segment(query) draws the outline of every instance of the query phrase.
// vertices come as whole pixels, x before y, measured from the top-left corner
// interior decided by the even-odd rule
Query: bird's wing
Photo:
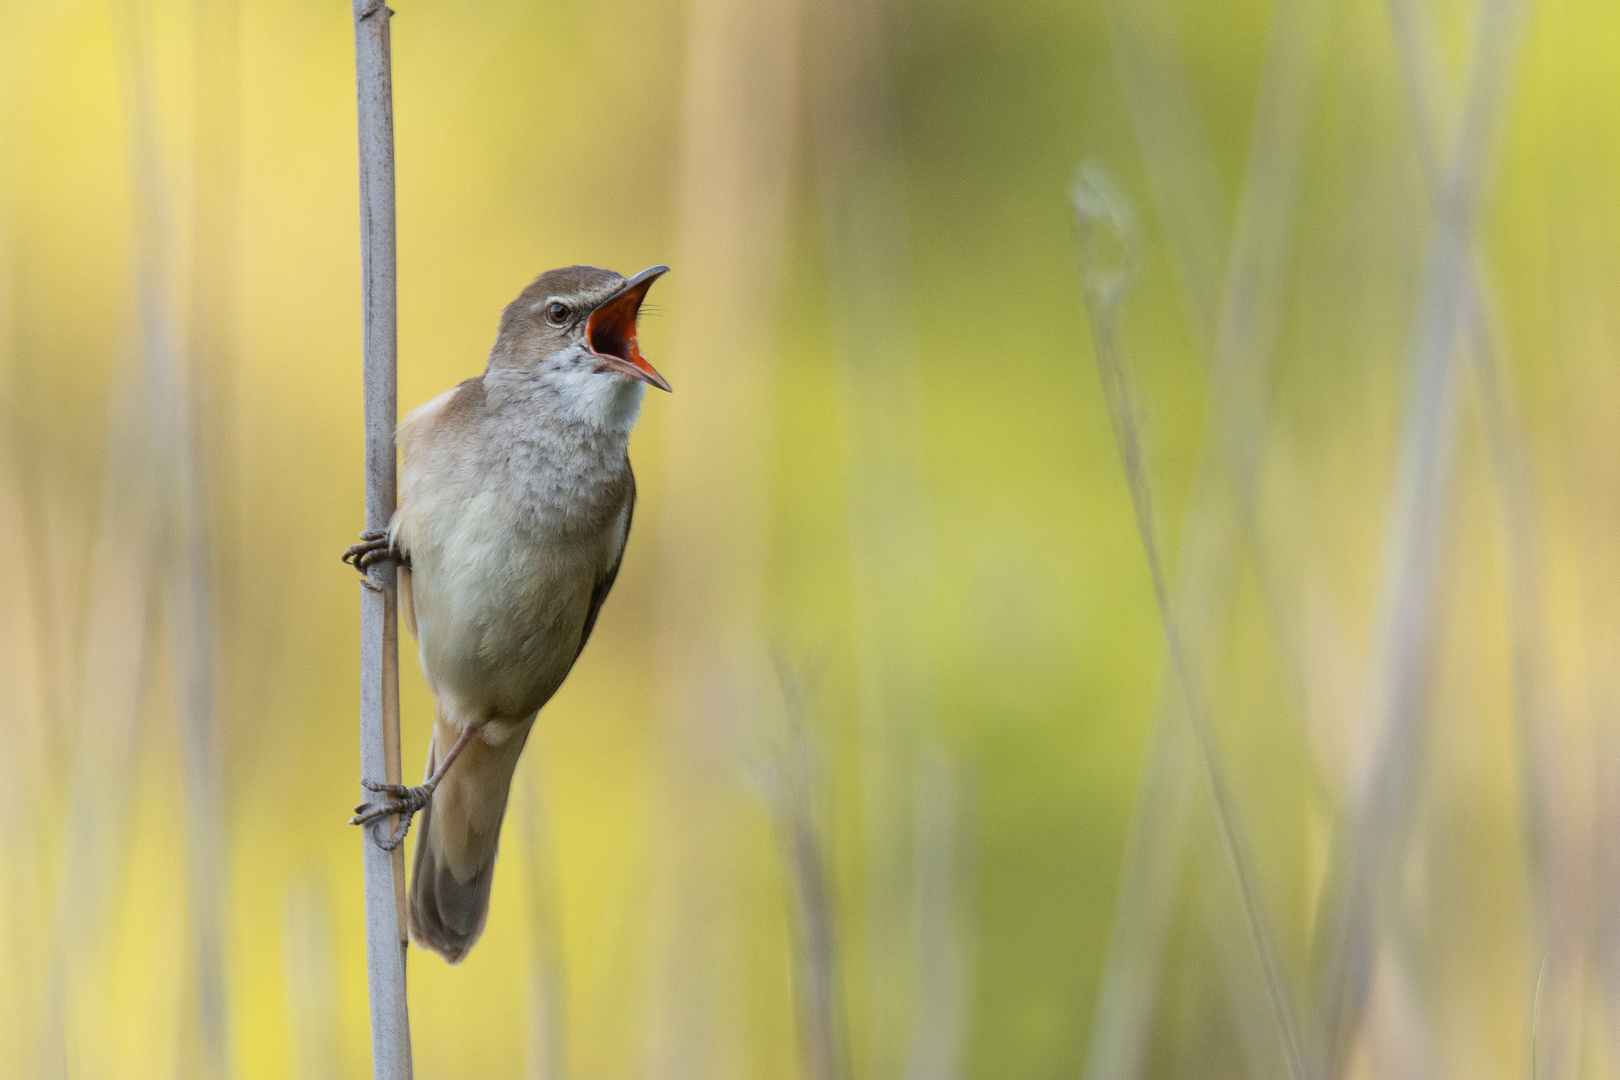
[[[634,474],[626,458],[625,473],[628,488],[621,517],[622,522],[613,554],[604,573],[598,578],[593,587],[576,654],[576,659],[583,650],[593,630],[602,606],[616,579],[627,542],[636,501],[636,488]]]

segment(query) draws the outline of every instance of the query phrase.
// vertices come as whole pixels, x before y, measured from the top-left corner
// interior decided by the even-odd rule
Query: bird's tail
[[[452,965],[462,960],[485,928],[499,836],[514,770],[529,730],[526,726],[496,747],[479,738],[471,739],[448,770],[420,816],[412,875],[409,914],[411,936],[422,946],[437,952]],[[428,773],[434,769],[439,758],[454,742],[458,732],[439,714],[429,752]]]

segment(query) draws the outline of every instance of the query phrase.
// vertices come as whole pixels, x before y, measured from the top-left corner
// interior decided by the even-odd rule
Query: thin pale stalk
[[[1293,645],[1275,558],[1268,558],[1257,516],[1260,459],[1266,430],[1267,392],[1285,282],[1306,129],[1325,32],[1320,4],[1312,0],[1277,5],[1267,46],[1237,226],[1222,284],[1211,265],[1223,244],[1218,180],[1206,131],[1179,64],[1163,43],[1164,5],[1116,1],[1107,8],[1116,58],[1160,215],[1164,220],[1185,302],[1211,367],[1210,419],[1183,536],[1178,574],[1178,613],[1188,650],[1197,653],[1228,612],[1242,535],[1252,543],[1277,649],[1282,653],[1297,707],[1303,700],[1302,660]],[[1139,791],[1086,1068],[1090,1079],[1138,1076],[1144,1062],[1155,988],[1188,819],[1185,811],[1195,763],[1180,744],[1179,723],[1172,714],[1181,699],[1168,673],[1156,720],[1154,743]]]
[[[970,806],[959,771],[938,748],[930,748],[919,763],[916,788],[913,927],[915,975],[914,1015],[904,1080],[956,1080],[964,1075],[971,1000],[971,943],[966,933],[970,922],[963,908],[973,877],[967,838],[972,835]]]
[[[56,684],[47,674],[53,662],[49,619],[39,608],[45,583],[50,582],[51,561],[32,535],[44,513],[24,480],[23,405],[18,391],[14,294],[14,236],[0,196],[0,551],[7,554],[0,566],[0,778],[0,821],[6,822],[7,857],[0,861],[0,885],[7,914],[0,941],[10,958],[0,996],[6,1016],[0,1019],[0,1041],[22,1047],[35,1033],[37,989],[48,981],[48,955],[40,952],[49,913],[46,901],[42,810],[51,777],[45,745],[49,732],[62,726],[63,702],[53,700]]]
[[[74,751],[66,792],[65,836],[47,948],[53,989],[42,997],[49,1014],[41,1029],[36,1064],[45,1076],[77,1034],[65,1029],[84,961],[100,943],[111,921],[113,888],[124,862],[140,743],[141,698],[146,676],[157,557],[158,507],[141,381],[132,365],[119,364],[114,390],[99,524],[91,556]]]
[[[1210,416],[1200,471],[1227,472],[1239,530],[1250,548],[1272,639],[1289,692],[1288,706],[1302,727],[1306,719],[1304,659],[1297,645],[1301,621],[1284,579],[1282,555],[1287,545],[1273,543],[1259,522],[1259,497],[1271,377],[1284,308],[1309,126],[1326,35],[1326,10],[1321,0],[1295,0],[1275,6],[1255,109],[1255,118],[1210,365]],[[1226,980],[1230,1005],[1252,1073],[1260,1071],[1265,1015],[1249,992],[1256,974],[1268,985],[1271,1010],[1284,1035],[1280,1045],[1285,1072],[1315,1076],[1321,1072],[1313,1033],[1285,1010],[1292,1000],[1255,886],[1237,875],[1237,900],[1257,943],[1258,974],[1245,959],[1239,926],[1207,873],[1200,878],[1210,923]],[[1237,810],[1216,806],[1216,822],[1225,834]],[[1242,867],[1245,851],[1240,831],[1236,837],[1234,866]],[[1285,494],[1279,501],[1285,509],[1296,502]]]
[[[226,1078],[231,1071],[224,935],[226,859],[222,765],[215,709],[213,603],[195,436],[197,414],[181,373],[171,289],[172,218],[162,176],[158,145],[159,106],[152,63],[153,45],[144,17],[132,4],[126,5],[120,25],[125,104],[136,211],[136,278],[152,454],[162,488],[163,608],[180,747],[185,807],[194,1001],[203,1075]]]
[[[170,576],[171,635],[182,639],[170,655],[183,669],[181,715],[193,855],[193,895],[200,898],[196,915],[200,1004],[204,1012],[205,1074],[223,1077],[229,1074],[224,945],[224,916],[229,906],[224,784],[221,660],[232,618],[226,606],[233,590],[215,588],[209,532],[218,537],[235,523],[221,510],[238,495],[232,401],[235,369],[237,153],[239,143],[238,0],[196,0],[194,8],[194,142],[190,327],[186,344],[188,385],[172,395],[182,421],[173,427],[182,542]]]
[[[166,466],[155,429],[161,423],[160,398],[150,383],[150,347],[141,366],[117,364],[100,518],[91,558],[76,741],[67,789],[64,849],[47,949],[51,975],[35,1065],[49,1074],[72,1052],[88,1050],[74,1021],[78,987],[86,962],[111,923],[113,888],[125,856],[138,755],[142,692],[148,671],[150,629],[160,548],[162,500],[159,478]],[[138,54],[128,22],[119,27],[120,64],[135,188],[140,328],[146,336],[153,330],[154,264],[150,254],[160,233],[151,195],[153,177],[145,159],[149,140],[141,138],[143,96],[137,91],[134,64]]]
[[[1169,240],[1176,276],[1200,346],[1211,351],[1223,318],[1220,309],[1230,252],[1229,208],[1209,129],[1184,66],[1173,52],[1175,5],[1165,0],[1108,0],[1104,6],[1115,65],[1123,88],[1136,141],[1143,158],[1155,206]]]
[[[1435,1021],[1433,1009],[1419,982],[1422,959],[1414,928],[1400,927],[1378,945],[1377,978],[1379,986],[1367,1019],[1368,1028],[1376,1032],[1369,1040],[1367,1057],[1371,1064],[1370,1074],[1382,1080],[1449,1080],[1449,1072],[1438,1050],[1443,1041],[1428,1034]]]
[[[529,993],[529,1025],[527,1055],[527,1080],[564,1080],[567,1075],[565,981],[554,850],[545,804],[532,771],[538,766],[533,760],[523,786],[522,838],[524,842],[530,924]],[[542,757],[534,749],[530,750],[531,759]],[[536,734],[531,733],[531,746]]]
[[[1243,899],[1230,872],[1213,814],[1206,811],[1196,814],[1192,866],[1195,882],[1195,900],[1221,982],[1207,1007],[1223,1014],[1241,1056],[1242,1074],[1249,1077],[1276,1077],[1285,1068],[1267,995],[1252,990],[1264,982],[1265,974],[1251,941],[1243,914]],[[1197,1043],[1189,1039],[1187,1050],[1195,1053]]]
[[[1543,984],[1546,972],[1546,965],[1544,960],[1538,974],[1533,1002],[1531,1023],[1529,1073],[1531,1080],[1539,1080],[1539,1039]]]
[[[314,873],[306,873],[290,884],[284,902],[282,931],[287,1015],[293,1062],[292,1080],[338,1080],[341,1062],[338,1018],[340,1010],[333,959],[331,896],[325,882]]]
[[[1538,950],[1550,957],[1556,975],[1547,1006],[1548,1028],[1555,1036],[1547,1055],[1549,1076],[1563,1076],[1572,1007],[1563,988],[1580,985],[1585,909],[1578,898],[1585,890],[1556,821],[1558,808],[1551,794],[1558,790],[1557,711],[1543,639],[1547,632],[1543,604],[1541,521],[1534,485],[1500,336],[1493,332],[1494,309],[1483,258],[1474,242],[1459,272],[1455,311],[1478,391],[1486,439],[1495,478],[1510,604],[1510,635],[1514,680],[1514,710],[1519,744],[1526,840]],[[1402,62],[1423,174],[1432,206],[1443,205],[1445,176],[1440,128],[1435,118],[1442,58],[1433,27],[1411,0],[1390,0],[1391,21]],[[1538,979],[1537,1002],[1540,1006],[1542,984]]]
[[[664,422],[657,586],[657,707],[664,720],[668,788],[659,838],[656,955],[648,1002],[651,1022],[648,1073],[660,1080],[722,1080],[735,1074],[747,1036],[732,1005],[739,994],[748,914],[725,898],[745,881],[739,795],[732,783],[746,726],[770,697],[764,623],[769,578],[771,421],[775,398],[778,310],[790,216],[798,115],[798,0],[695,0],[688,7],[681,99],[672,310],[671,368],[676,391],[655,403]]]
[[[914,310],[911,240],[895,105],[887,59],[885,6],[877,0],[828,0],[807,7],[806,31],[815,79],[809,104],[812,162],[829,290],[829,325],[841,382],[854,643],[859,701],[863,882],[860,960],[864,985],[862,1065],[883,1076],[902,1071],[909,1040],[906,1004],[914,995],[910,941],[909,823],[917,741],[938,716],[936,658],[928,624],[936,572],[921,418],[922,400],[917,343],[908,313]]]
[[[66,786],[61,861],[53,893],[35,878],[43,876],[39,840],[31,826],[37,810],[30,797],[41,791],[31,768],[21,769],[11,790],[14,842],[8,864],[42,892],[42,919],[30,926],[18,908],[12,912],[13,930],[39,938],[38,966],[30,962],[32,949],[17,949],[13,974],[22,979],[31,970],[40,976],[19,1023],[35,1039],[31,1075],[59,1075],[68,1042],[78,1038],[66,1025],[78,977],[112,921],[113,894],[127,851],[126,840],[139,753],[140,701],[145,677],[156,546],[156,503],[139,376],[131,363],[115,364],[100,515],[87,577],[89,602],[78,674],[76,733]]]
[[[186,758],[197,851],[209,853],[198,885],[216,898],[209,920],[220,924],[229,905],[223,824],[225,779],[221,741],[228,725],[229,669],[237,613],[232,602],[237,590],[225,586],[220,553],[229,550],[241,520],[235,511],[244,504],[235,435],[236,332],[240,121],[238,0],[195,0],[193,10],[193,90],[194,134],[191,193],[190,312],[185,338],[185,392],[177,396],[177,406],[186,412],[178,454],[184,553],[175,568],[172,607],[185,614],[186,648],[175,657],[187,672],[182,712],[188,747]],[[223,971],[223,961],[204,963],[203,971]]]
[[[1293,998],[1255,876],[1248,845],[1230,795],[1202,688],[1182,641],[1158,547],[1151,489],[1143,463],[1134,404],[1127,380],[1123,351],[1118,339],[1117,309],[1127,290],[1137,254],[1124,201],[1098,171],[1088,170],[1073,194],[1080,230],[1080,266],[1099,370],[1166,641],[1167,650],[1202,763],[1223,846],[1237,884],[1248,929],[1258,955],[1287,1075],[1293,1080],[1313,1075],[1301,1035]],[[1120,245],[1126,263],[1109,271],[1098,245],[1111,242]]]
[[[47,426],[32,376],[37,368],[27,350],[32,311],[18,302],[22,266],[20,234],[6,209],[0,209],[0,454],[9,459],[9,479],[16,503],[10,510],[7,551],[22,584],[10,606],[13,618],[27,617],[17,628],[23,636],[9,649],[12,661],[20,665],[18,687],[24,677],[32,684],[38,719],[30,752],[36,757],[22,782],[44,788],[64,775],[74,707],[75,645],[67,626],[77,620],[61,616],[77,607],[81,597],[63,598],[52,589],[62,578],[59,547],[49,534],[47,509],[54,486],[40,451]],[[9,101],[0,110],[0,138],[15,146],[19,140],[12,129],[22,112]],[[0,173],[0,208],[14,207],[20,202],[6,175]],[[26,46],[7,41],[13,53],[0,53],[0,63],[15,71]]]
[[[1131,1080],[1144,1074],[1160,992],[1159,984],[1186,853],[1188,829],[1197,764],[1195,755],[1185,736],[1170,674],[1163,679],[1153,738],[1137,784],[1122,869],[1084,1067],[1084,1080]]]
[[[240,466],[237,452],[235,399],[238,360],[236,342],[239,273],[240,123],[240,0],[193,0],[193,83],[194,125],[190,315],[186,341],[192,408],[196,418],[193,439],[203,463],[199,468],[205,519],[226,534],[236,532],[241,487],[235,475]],[[222,633],[232,625],[229,589],[215,597],[216,616]]]
[[[1413,338],[1413,383],[1402,440],[1401,465],[1390,513],[1377,662],[1374,673],[1378,723],[1376,753],[1352,797],[1324,923],[1325,965],[1323,1010],[1332,1075],[1343,1074],[1361,1023],[1372,978],[1374,946],[1391,873],[1411,826],[1422,768],[1428,690],[1432,666],[1439,581],[1451,487],[1450,469],[1457,409],[1456,380],[1452,365],[1458,302],[1468,270],[1474,215],[1493,123],[1506,89],[1508,61],[1514,36],[1513,0],[1481,0],[1469,81],[1436,211]]]
[[[784,744],[775,764],[771,794],[786,877],[793,883],[799,1015],[804,1071],[807,1080],[845,1080],[851,1075],[844,1012],[843,979],[836,928],[830,860],[826,848],[818,752],[809,724],[807,689],[803,676],[779,659],[778,672],[787,721]]]
[[[390,10],[381,0],[353,0],[358,112],[365,411],[366,529],[387,529],[396,503],[397,329],[394,156],[391,75]],[[413,1074],[404,964],[407,947],[403,846],[387,852],[363,829],[362,851],[374,1078],[378,1080],[407,1080]],[[398,688],[397,571],[386,559],[370,569],[361,587],[361,684],[360,739],[362,779],[401,783]],[[385,822],[390,831],[398,827],[393,816]]]

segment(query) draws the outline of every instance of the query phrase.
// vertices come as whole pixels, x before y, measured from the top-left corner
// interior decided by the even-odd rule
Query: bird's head
[[[613,272],[584,265],[548,271],[533,281],[503,312],[499,334],[490,358],[490,371],[543,385],[556,394],[565,409],[613,424],[626,416],[632,423],[645,383],[669,392],[670,385],[641,354],[637,339],[637,318],[645,295],[655,280],[669,270],[666,266],[653,266],[627,279]]]

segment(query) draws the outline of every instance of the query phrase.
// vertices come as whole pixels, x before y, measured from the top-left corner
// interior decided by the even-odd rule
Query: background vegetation
[[[394,24],[403,410],[480,371],[502,304],[549,266],[672,264],[641,338],[676,393],[649,399],[632,447],[642,498],[623,571],[590,648],[538,727],[514,790],[487,936],[459,969],[413,951],[410,978],[418,1076],[591,1078],[1508,1077],[1543,1077],[1600,1077],[1620,1068],[1620,868],[1611,834],[1620,790],[1616,284],[1620,284],[1620,18],[1605,0],[1280,0],[1212,5],[1153,0],[750,0],[401,2]],[[341,3],[0,1],[0,1046],[0,1076],[360,1076],[368,1066],[356,796],[357,582],[336,557],[361,525],[358,267],[351,18]],[[1152,511],[1170,601],[1161,620],[1114,428],[1141,447],[1136,510]],[[405,774],[422,765],[430,704],[405,651]]]

